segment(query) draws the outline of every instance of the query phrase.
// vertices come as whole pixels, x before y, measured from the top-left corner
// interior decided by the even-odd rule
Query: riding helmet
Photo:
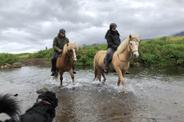
[[[61,33],[65,34],[65,28],[64,30],[63,28],[59,30],[59,33]]]
[[[118,26],[114,23],[111,23],[109,27],[111,31],[112,28],[116,28]]]

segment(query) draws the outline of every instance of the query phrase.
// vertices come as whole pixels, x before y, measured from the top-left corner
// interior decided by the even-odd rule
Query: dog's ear
[[[45,92],[39,95],[38,98],[39,99],[47,101],[52,104],[53,107],[55,108],[58,104],[58,100],[55,93],[53,92],[48,91],[46,92]]]

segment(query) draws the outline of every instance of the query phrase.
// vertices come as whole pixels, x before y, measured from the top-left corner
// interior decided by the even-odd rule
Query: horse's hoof
[[[103,81],[102,84],[105,85],[105,81]]]
[[[64,89],[64,86],[58,86],[58,89]]]
[[[118,81],[117,86],[120,87],[120,82],[119,83]]]
[[[18,97],[17,96],[19,95],[17,93],[12,96]]]
[[[73,81],[72,85],[75,86],[75,83]]]
[[[119,93],[125,95],[129,94],[127,93],[129,92],[124,90],[120,89],[122,90],[118,90]]]
[[[127,95],[128,93],[128,91],[123,91],[123,94]]]

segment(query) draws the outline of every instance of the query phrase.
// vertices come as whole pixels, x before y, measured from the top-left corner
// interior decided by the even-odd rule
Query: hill
[[[177,33],[172,36],[184,36],[184,31]]]

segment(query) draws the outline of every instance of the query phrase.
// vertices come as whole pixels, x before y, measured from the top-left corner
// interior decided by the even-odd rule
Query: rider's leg
[[[113,49],[109,48],[108,47],[107,53],[104,60],[105,66],[104,70],[107,74],[109,66],[109,65],[111,62],[114,51]]]
[[[51,72],[52,72],[51,76],[55,76],[57,72],[56,71],[56,65],[57,57],[57,53],[55,51],[54,53],[51,60],[52,67],[51,68]]]

